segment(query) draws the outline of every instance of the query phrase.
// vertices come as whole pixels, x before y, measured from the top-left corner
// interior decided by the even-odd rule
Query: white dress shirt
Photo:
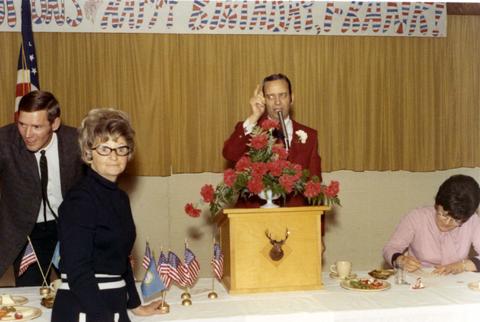
[[[46,150],[45,155],[47,160],[48,170],[48,174],[47,195],[51,207],[56,215],[58,212],[58,208],[63,200],[61,188],[59,158],[58,147],[58,141],[56,133],[54,132],[49,144],[44,148],[36,152],[35,155],[37,162],[39,174],[41,177],[39,163],[41,155],[41,150]],[[42,202],[37,219],[37,223],[44,222],[43,209],[43,200]],[[47,221],[54,220],[54,217],[47,204],[47,212],[46,210]]]

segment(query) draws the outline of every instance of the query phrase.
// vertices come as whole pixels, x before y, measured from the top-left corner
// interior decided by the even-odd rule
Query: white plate
[[[28,303],[28,299],[26,297],[22,296],[17,296],[13,295],[15,296],[10,296],[15,303],[15,305],[23,305],[27,303]],[[2,305],[2,299],[0,296],[0,305]]]
[[[374,292],[383,291],[388,289],[392,286],[391,285],[389,282],[382,280],[378,280],[377,278],[377,281],[382,283],[382,287],[373,289],[364,289],[351,286],[351,284],[352,280],[344,280],[340,283],[341,287],[342,287],[348,290],[358,291],[363,292]]]
[[[357,277],[357,274],[353,273],[351,273],[348,277],[344,278],[341,278],[338,276],[339,275],[332,272],[329,275],[330,278],[335,279],[340,279],[344,280],[343,279],[347,280],[349,279],[353,279]]]
[[[25,306],[14,306],[17,312],[18,312],[22,313],[23,317],[24,318],[19,319],[15,319],[15,312],[12,312],[1,318],[0,321],[15,321],[19,322],[31,320],[41,316],[42,312],[41,309],[33,307]]]

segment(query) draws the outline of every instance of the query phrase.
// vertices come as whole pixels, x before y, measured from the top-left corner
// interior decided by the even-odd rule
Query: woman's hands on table
[[[458,274],[467,271],[476,271],[476,267],[474,263],[470,260],[466,260],[458,261],[458,262],[445,265],[443,265],[435,266],[433,273],[441,275],[456,274]]]
[[[408,255],[401,255],[396,259],[396,263],[407,272],[413,272],[417,270],[422,268],[422,266],[419,260],[412,256]]]

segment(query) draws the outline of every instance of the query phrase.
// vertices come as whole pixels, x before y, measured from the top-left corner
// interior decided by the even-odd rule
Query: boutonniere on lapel
[[[308,135],[305,131],[301,130],[298,130],[294,133],[297,135],[297,139],[303,144],[305,144],[307,140],[308,136]]]

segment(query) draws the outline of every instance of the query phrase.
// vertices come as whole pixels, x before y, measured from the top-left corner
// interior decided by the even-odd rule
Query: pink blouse
[[[448,232],[441,232],[438,227],[435,220],[436,212],[434,207],[424,207],[422,208],[416,208],[403,217],[390,239],[383,249],[383,255],[386,262],[391,264],[392,256],[396,253],[402,253],[408,248],[409,254],[421,261],[422,266],[429,267],[454,263],[467,258],[472,244],[477,253],[480,253],[480,219],[477,214],[473,214],[468,221]],[[476,257],[480,259],[480,255]]]

